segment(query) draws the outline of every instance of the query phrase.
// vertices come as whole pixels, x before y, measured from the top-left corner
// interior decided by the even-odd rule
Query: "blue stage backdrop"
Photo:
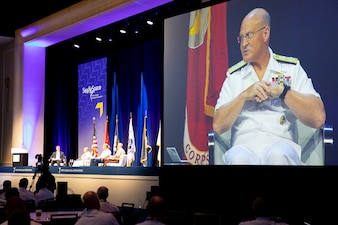
[[[78,65],[78,156],[82,155],[82,151],[85,146],[91,148],[93,143],[94,127],[95,125],[95,136],[96,136],[99,154],[102,149],[105,133],[106,112],[107,104],[106,96],[107,90],[107,57],[98,59]]]

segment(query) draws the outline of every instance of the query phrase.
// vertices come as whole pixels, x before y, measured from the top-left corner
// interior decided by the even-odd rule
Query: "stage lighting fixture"
[[[95,41],[102,42],[102,38],[98,36],[94,39],[97,40]]]
[[[151,20],[149,19],[145,22],[149,25],[151,26],[155,23]]]
[[[126,34],[127,32],[127,30],[123,28],[122,28],[119,30],[121,34]]]
[[[74,47],[78,49],[80,48],[80,45],[76,43],[74,43],[73,46]]]

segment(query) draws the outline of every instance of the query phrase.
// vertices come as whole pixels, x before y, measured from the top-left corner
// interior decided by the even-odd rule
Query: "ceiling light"
[[[121,28],[120,30],[119,30],[121,34],[126,34],[127,33],[126,29]]]
[[[149,19],[145,22],[149,25],[152,26],[154,24],[152,20]]]

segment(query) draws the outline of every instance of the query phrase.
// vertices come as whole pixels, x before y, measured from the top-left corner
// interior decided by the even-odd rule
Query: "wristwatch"
[[[284,100],[284,99],[286,95],[286,93],[290,90],[290,86],[289,86],[284,83],[284,89],[280,96],[279,97],[283,102]]]

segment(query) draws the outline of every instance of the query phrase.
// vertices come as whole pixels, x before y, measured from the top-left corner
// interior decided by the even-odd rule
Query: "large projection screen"
[[[271,27],[270,46],[274,52],[281,55],[297,57],[313,83],[315,88],[320,94],[324,102],[327,116],[327,123],[334,127],[338,124],[336,116],[338,110],[336,106],[338,91],[334,84],[338,83],[335,68],[336,54],[338,46],[334,44],[338,37],[338,30],[334,28],[338,26],[338,16],[336,12],[338,4],[335,0],[326,1],[320,4],[311,4],[307,1],[282,1],[254,0],[250,1],[240,0],[234,0],[211,6],[212,7],[225,4],[226,27],[219,26],[217,31],[222,32],[223,27],[226,33],[224,40],[225,46],[219,47],[227,49],[227,57],[221,56],[219,57],[227,61],[223,63],[229,67],[242,60],[237,39],[242,19],[252,8],[263,7],[271,14]],[[203,135],[196,133],[194,138],[190,133],[190,137],[205,142],[205,148],[195,150],[196,146],[186,145],[185,135],[187,99],[191,93],[187,92],[188,78],[189,69],[188,62],[189,27],[191,11],[183,14],[168,18],[164,22],[164,77],[163,92],[164,96],[163,111],[163,139],[162,143],[163,155],[163,164],[170,164],[171,159],[166,151],[166,147],[175,147],[181,159],[191,159],[192,165],[203,165],[208,164],[207,145],[206,140],[207,132]],[[329,151],[325,151],[325,165],[338,165],[338,158],[334,152],[334,144]],[[196,111],[206,115],[206,111],[196,107]],[[213,120],[207,119],[203,122],[209,122]],[[224,68],[224,75],[228,68]]]

